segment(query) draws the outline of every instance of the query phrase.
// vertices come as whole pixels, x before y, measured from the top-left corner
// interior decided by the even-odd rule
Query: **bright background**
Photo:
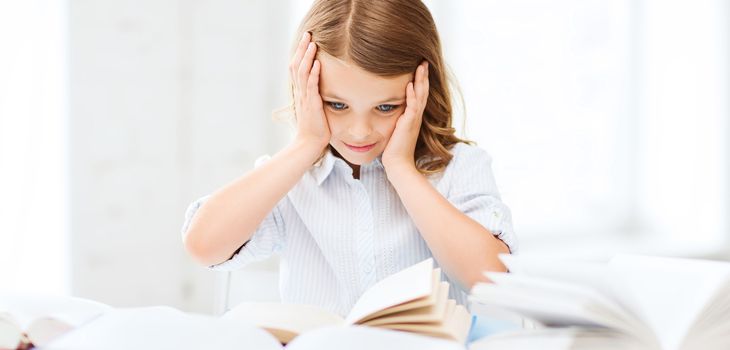
[[[213,312],[220,297],[221,276],[195,264],[184,252],[179,234],[187,204],[250,170],[257,155],[277,152],[290,138],[289,126],[271,119],[271,111],[286,104],[288,51],[296,26],[310,3],[296,0],[249,1],[227,0],[29,0],[0,2],[0,291],[28,291],[83,296],[118,306],[166,304],[190,311]],[[629,252],[730,259],[730,152],[730,3],[721,0],[685,1],[636,0],[427,1],[440,31],[445,55],[464,93],[467,117],[456,121],[459,132],[490,152],[503,199],[510,207],[523,252],[605,259],[618,252]],[[241,298],[264,299],[275,293],[275,261],[248,268]]]

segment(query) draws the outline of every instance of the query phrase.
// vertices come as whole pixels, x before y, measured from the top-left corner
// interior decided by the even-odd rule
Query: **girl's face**
[[[406,86],[412,79],[412,73],[386,78],[369,73],[354,65],[321,52],[318,56],[321,66],[319,87],[331,134],[330,144],[349,164],[362,165],[372,161],[383,152],[392,134],[399,116],[405,111],[406,93]]]

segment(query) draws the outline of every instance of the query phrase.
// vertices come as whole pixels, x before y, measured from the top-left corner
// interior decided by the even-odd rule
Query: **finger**
[[[406,118],[406,124],[411,130],[415,130],[420,127],[422,114],[421,106],[415,91],[415,86],[412,82],[408,84],[406,93],[407,99],[407,107],[404,113],[403,117]]]
[[[318,89],[319,77],[321,68],[321,64],[319,60],[315,60],[312,66],[311,72],[309,76],[308,84],[307,89],[308,87],[308,96],[314,96],[318,98],[319,93]]]
[[[420,120],[421,117],[422,119],[422,114],[425,108],[425,102],[426,104],[425,98],[419,97],[417,93],[416,92],[415,87],[413,84],[411,87],[411,92],[412,98],[414,102],[413,114],[415,120]]]
[[[308,46],[304,56],[299,66],[297,75],[300,82],[300,86],[305,87],[308,80],[316,50],[316,45],[314,42],[310,42]]]
[[[428,74],[427,63],[422,63],[418,68],[416,74],[416,78],[414,79],[415,83],[415,88],[414,88],[417,98],[420,100],[424,100],[428,91]]]
[[[417,96],[420,91],[420,87],[422,80],[422,64],[419,64],[416,69],[416,71],[414,75],[413,83],[414,87],[414,91]]]
[[[417,101],[413,82],[409,82],[406,88],[406,109],[404,113],[405,114],[414,114],[414,113],[417,108]]]
[[[307,47],[307,45],[310,40],[310,34],[307,32],[305,32],[299,42],[297,48],[289,66],[290,68],[290,73],[293,80],[296,76],[296,72]]]
[[[428,62],[425,62],[424,68],[423,81],[423,85],[422,83],[423,89],[423,94],[424,104],[427,97],[429,92],[430,81],[429,78],[429,66]]]

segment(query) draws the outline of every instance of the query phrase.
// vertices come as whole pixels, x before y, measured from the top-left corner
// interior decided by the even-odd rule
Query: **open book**
[[[730,263],[705,260],[657,257],[621,254],[616,256],[607,263],[578,261],[544,257],[499,255],[511,273],[485,272],[493,284],[479,283],[471,290],[470,299],[476,309],[510,312],[532,319],[542,325],[536,329],[504,333],[483,339],[471,344],[470,349],[513,349],[525,344],[544,349],[727,349],[730,344]]]
[[[301,334],[314,329],[329,326],[362,325],[416,333],[453,340],[463,345],[471,324],[471,317],[467,310],[452,299],[448,299],[449,283],[440,280],[440,269],[433,269],[433,260],[429,258],[383,279],[367,290],[357,301],[347,316],[343,318],[336,314],[314,306],[306,305],[274,303],[241,303],[225,313],[222,317],[243,320],[264,328],[285,344]]]
[[[41,347],[57,336],[82,325],[99,316],[111,308],[104,304],[81,298],[38,296],[28,295],[1,295],[0,300],[0,349],[26,348],[31,346]]]
[[[325,350],[394,349],[445,350],[465,350],[464,346],[452,341],[409,333],[371,327],[358,326],[342,327],[338,326],[318,328],[301,335],[285,346],[271,334],[262,329],[238,320],[185,312],[166,306],[152,306],[154,307],[121,308],[110,311],[86,325],[59,337],[41,350],[118,350],[141,349],[170,350],[192,350],[205,349],[228,350],[250,349],[263,350],[305,350],[310,349]]]

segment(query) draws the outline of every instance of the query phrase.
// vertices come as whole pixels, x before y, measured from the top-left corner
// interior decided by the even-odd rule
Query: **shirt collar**
[[[318,186],[326,179],[333,170],[336,158],[328,147],[323,157],[319,162],[315,164],[312,171],[315,178]]]
[[[312,171],[318,186],[322,184],[328,176],[332,173],[336,166],[348,171],[345,172],[350,176],[352,176],[351,169],[347,163],[333,154],[330,148],[328,147],[321,161],[315,164]],[[364,169],[368,167],[376,167],[384,170],[382,163],[382,155],[379,155],[370,163],[362,165],[360,169],[362,175]]]

